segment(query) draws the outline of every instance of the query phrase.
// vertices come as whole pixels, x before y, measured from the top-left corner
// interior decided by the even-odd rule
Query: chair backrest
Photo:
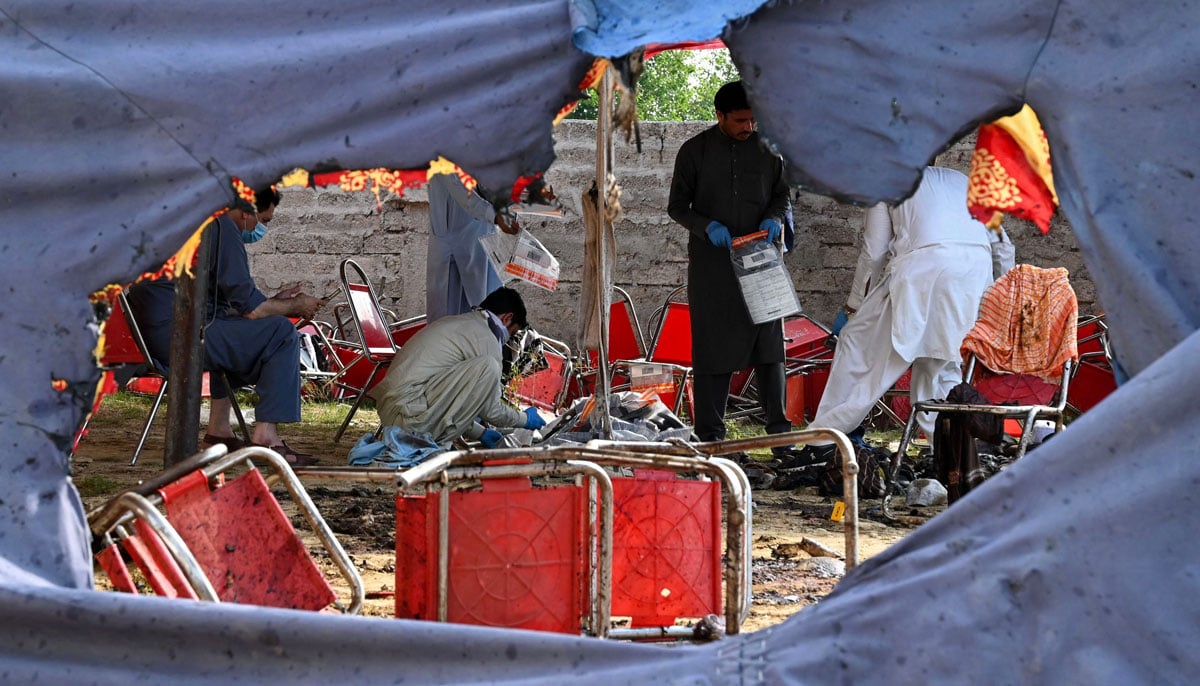
[[[783,319],[783,331],[785,347],[785,358],[790,362],[831,359],[834,351],[824,344],[830,335],[830,331],[814,320],[803,314],[796,314]]]
[[[574,367],[571,360],[571,352],[565,344],[542,337],[542,351],[547,367],[519,379],[513,391],[514,396],[527,404],[550,411],[556,412],[562,408],[570,390],[570,384],[574,377]]]
[[[1104,313],[1091,316],[1081,316],[1078,322],[1077,341],[1080,359],[1106,365],[1111,363],[1112,356]]]
[[[640,359],[645,356],[647,348],[639,319],[631,298],[625,290],[615,286],[612,289],[613,299],[610,305],[608,351],[607,359],[611,363],[615,362]],[[594,350],[586,350],[589,368],[593,369],[598,366],[598,353]]]
[[[628,293],[619,287],[613,287],[613,301],[610,308],[608,357],[610,361],[638,359],[646,355],[646,345],[634,305]]]
[[[130,322],[131,315],[126,314],[129,310],[126,294],[121,290],[112,304],[112,311],[104,325],[105,346],[100,362],[105,368],[129,364],[142,364],[146,362],[146,356],[138,341],[139,336],[135,337],[136,325]]]
[[[145,364],[152,369],[162,372],[164,367],[153,358],[149,351],[143,334],[130,306],[126,293],[122,290],[117,296],[116,308],[120,314],[120,322],[112,332],[118,334],[123,330],[137,351],[138,356],[134,359],[128,349],[128,339],[120,347],[123,362],[110,362],[114,364],[126,363],[139,364]],[[116,360],[116,357],[110,357],[108,353],[109,348],[106,347],[105,363],[110,364],[109,360]],[[118,312],[114,311],[109,320],[113,323],[118,317]],[[110,331],[106,326],[106,342]]]
[[[340,276],[353,322],[366,356],[373,362],[390,359],[395,356],[396,350],[388,326],[371,283],[360,266],[352,259],[342,260],[340,267]]]
[[[423,314],[396,323],[391,326],[391,337],[396,347],[399,348],[405,344],[428,324],[427,315]]]
[[[690,367],[692,363],[692,343],[689,306],[686,300],[686,289],[682,287],[671,292],[662,308],[658,326],[648,356],[651,361]]]
[[[1077,329],[1078,303],[1064,268],[1045,269],[1023,264],[1015,267],[991,285],[981,299],[978,320],[963,340],[962,351],[965,362],[972,356],[992,371],[1007,374],[1030,374],[1055,384],[1061,381],[1064,365],[1078,360]]]

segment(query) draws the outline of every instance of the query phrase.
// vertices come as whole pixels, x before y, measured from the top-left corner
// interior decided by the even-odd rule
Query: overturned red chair
[[[736,634],[749,609],[751,518],[748,481],[732,461],[695,454],[661,454],[656,450],[685,450],[676,447],[611,444],[605,447],[518,448],[443,453],[407,471],[310,467],[297,470],[302,479],[363,480],[396,484],[396,617],[624,638],[681,638],[695,636],[695,628],[674,625],[679,618],[703,620],[710,615],[724,615],[726,632]],[[629,626],[612,628],[611,616],[629,617]],[[621,475],[611,474],[607,467],[621,468]]]
[[[365,593],[357,571],[285,460],[267,448],[249,447],[228,455],[220,444],[182,462],[88,513],[88,520],[95,542],[96,558],[116,590],[130,593],[151,592],[161,596],[321,611],[331,605],[351,615],[360,610]],[[269,488],[272,483],[282,483],[350,589],[348,597],[340,602],[327,579],[317,566]],[[125,558],[129,558],[145,584],[139,585]],[[225,480],[232,468],[245,469],[239,476]],[[266,477],[258,466],[270,468]]]
[[[581,395],[581,381],[575,369],[571,350],[565,343],[539,335],[535,343],[540,347],[539,354],[545,361],[546,367],[528,374],[519,374],[510,383],[510,392],[521,403],[554,413],[560,412],[569,401]]]

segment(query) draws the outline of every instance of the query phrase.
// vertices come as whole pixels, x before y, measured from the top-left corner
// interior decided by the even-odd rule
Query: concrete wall
[[[346,257],[354,257],[371,277],[383,303],[402,317],[424,313],[424,281],[428,207],[424,189],[409,190],[401,197],[386,195],[379,200],[369,191],[349,192],[329,189],[283,189],[283,200],[265,238],[249,248],[253,272],[264,291],[271,294],[289,283],[302,282],[314,295],[337,293],[337,265]],[[618,247],[615,283],[629,291],[644,321],[672,289],[686,282],[686,234],[665,212],[674,158],[680,144],[708,123],[649,123],[641,124],[642,152],[618,139],[616,146],[616,176],[622,188],[623,218],[615,228]],[[531,307],[531,323],[542,333],[574,345],[583,247],[580,198],[595,174],[595,127],[593,122],[565,121],[555,130],[558,159],[546,175],[569,212],[565,220],[542,220],[525,224],[559,260],[563,271],[559,289],[554,294],[520,282],[516,285]],[[857,241],[862,229],[862,209],[798,190],[793,192],[798,248],[785,258],[806,313],[827,325],[845,300],[857,258]],[[1049,235],[1043,237],[1032,224],[1010,219],[1005,223],[1015,245],[1018,261],[1045,267],[1067,266],[1084,314],[1101,310],[1069,225],[1058,216]],[[962,141],[942,156],[941,164],[966,171],[974,142]]]

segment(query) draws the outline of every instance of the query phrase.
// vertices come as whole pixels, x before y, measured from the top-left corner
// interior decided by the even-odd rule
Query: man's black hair
[[[274,186],[266,186],[266,187],[255,190],[255,205],[258,212],[264,212],[272,206],[279,206],[281,199],[281,194],[276,190]]]
[[[750,109],[743,82],[739,80],[725,84],[717,91],[714,97],[714,105],[716,110],[724,114],[739,110]]]
[[[512,313],[514,323],[523,329],[528,327],[526,307],[519,293],[512,288],[501,287],[491,292],[480,304],[479,307],[489,311],[498,316],[508,313]]]

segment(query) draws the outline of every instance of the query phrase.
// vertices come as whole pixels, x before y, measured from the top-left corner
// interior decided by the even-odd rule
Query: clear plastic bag
[[[531,234],[522,227],[516,235],[496,231],[479,239],[493,265],[502,277],[514,277],[550,291],[556,290],[559,279],[560,268],[557,259]]]
[[[761,324],[802,312],[790,277],[783,265],[780,250],[774,243],[762,240],[767,235],[765,231],[735,238],[730,256],[752,323]]]

